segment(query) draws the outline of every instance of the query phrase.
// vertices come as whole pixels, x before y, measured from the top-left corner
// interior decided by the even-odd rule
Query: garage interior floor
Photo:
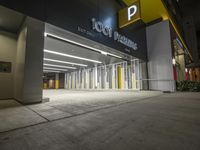
[[[36,150],[52,150],[56,149],[61,150],[71,149],[104,150],[110,149],[117,150],[130,150],[134,149],[141,150],[171,150],[175,149],[188,150],[200,150],[200,145],[199,141],[200,137],[200,93],[178,93],[164,94],[160,92],[142,91],[144,92],[122,91],[77,91],[55,90],[47,90],[43,92],[45,97],[50,97],[50,102],[26,106],[23,106],[13,100],[0,101],[0,150],[7,150],[13,149],[18,150]]]

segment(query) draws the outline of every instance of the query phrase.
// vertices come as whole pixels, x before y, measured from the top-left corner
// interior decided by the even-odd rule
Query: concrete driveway
[[[58,109],[71,114],[80,114],[100,109],[104,108],[111,107],[122,104],[135,101],[144,99],[156,96],[163,94],[162,92],[154,92],[146,91],[142,92],[136,91],[87,91],[57,90],[45,90],[44,89],[43,96],[46,97],[50,98],[50,102],[44,104]]]

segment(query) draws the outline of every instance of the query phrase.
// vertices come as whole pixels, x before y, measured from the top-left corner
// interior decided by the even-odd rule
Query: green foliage
[[[177,91],[185,91],[196,92],[200,92],[200,82],[188,81],[180,81],[182,82],[177,82]]]

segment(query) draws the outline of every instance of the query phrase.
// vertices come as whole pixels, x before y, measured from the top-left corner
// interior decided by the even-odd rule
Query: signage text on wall
[[[92,29],[99,33],[101,33],[105,36],[110,37],[108,38],[113,38],[114,40],[115,41],[116,41],[134,50],[137,50],[138,49],[137,44],[138,43],[136,43],[127,37],[123,35],[116,31],[112,31],[114,30],[110,27],[103,24],[102,22],[98,21],[94,18],[92,18]]]

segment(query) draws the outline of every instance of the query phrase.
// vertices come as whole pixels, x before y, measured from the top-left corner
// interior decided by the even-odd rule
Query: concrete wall
[[[16,36],[12,34],[2,31],[0,31],[0,61],[11,62],[12,62],[12,69],[11,73],[0,73],[0,99],[6,99],[13,98],[13,78],[15,66],[15,62],[16,48],[17,43]]]
[[[0,61],[5,61],[12,62],[13,65],[11,73],[0,73],[0,99],[4,99],[13,98],[25,104],[37,103],[42,101],[42,92],[43,60],[44,36],[44,23],[33,18],[27,17],[22,28],[20,30],[17,36],[14,36],[6,33],[0,32]]]
[[[149,82],[149,86],[150,90],[172,91],[174,90],[173,74],[172,55],[171,39],[169,23],[168,21],[164,21],[147,27],[147,37],[148,57],[148,72],[149,78],[151,81]]]

